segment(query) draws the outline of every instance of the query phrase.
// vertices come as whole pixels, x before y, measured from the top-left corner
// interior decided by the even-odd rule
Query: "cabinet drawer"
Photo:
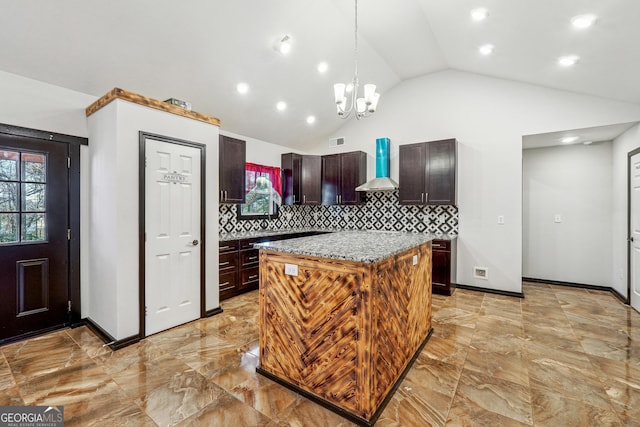
[[[229,253],[219,254],[219,273],[223,273],[231,271],[236,271],[238,267],[238,252],[233,252]]]
[[[219,244],[219,253],[231,252],[239,250],[238,249],[238,240],[232,240],[228,241],[220,241]]]
[[[233,272],[225,273],[219,275],[219,289],[221,293],[223,292],[232,290],[237,288],[238,283],[237,282],[238,276],[237,272]]]
[[[250,250],[245,250],[240,252],[240,263],[242,269],[249,266],[257,265],[259,260],[259,253],[258,249],[252,249]]]
[[[432,243],[432,250],[445,251],[451,251],[451,241],[447,240],[433,240]]]
[[[259,267],[257,266],[248,269],[242,270],[240,274],[240,283],[239,288],[243,289],[246,288],[253,287],[257,288],[259,281]]]

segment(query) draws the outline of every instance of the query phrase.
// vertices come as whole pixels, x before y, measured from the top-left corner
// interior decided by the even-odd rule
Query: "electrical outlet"
[[[497,224],[502,225],[506,224],[505,223],[505,217],[503,215],[499,215],[497,218]]]
[[[418,255],[413,255],[412,261],[412,265],[417,265],[418,263]]]
[[[298,274],[298,266],[293,264],[290,264],[286,263],[285,266],[285,273],[286,275],[297,276]]]
[[[561,223],[562,221],[562,215],[560,214],[555,214],[554,217],[554,222],[557,223]]]

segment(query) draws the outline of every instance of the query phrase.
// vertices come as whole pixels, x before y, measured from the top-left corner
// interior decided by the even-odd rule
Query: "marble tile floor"
[[[433,296],[433,335],[375,426],[640,426],[640,315],[606,292],[524,282],[525,299],[457,289],[452,297]],[[86,327],[68,329],[0,347],[0,405],[65,405],[65,425],[144,426],[350,426],[343,418],[255,373],[258,356],[258,293],[254,292],[223,302],[224,314],[195,321],[151,337],[113,353]]]

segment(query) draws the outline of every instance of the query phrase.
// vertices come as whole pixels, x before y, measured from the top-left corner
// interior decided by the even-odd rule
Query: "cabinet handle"
[[[219,266],[229,265],[231,263],[229,262],[225,262],[223,263],[219,263]]]
[[[424,193],[421,193],[421,203],[424,203]]]
[[[228,281],[220,284],[218,285],[221,287],[229,285],[229,283]]]
[[[342,195],[339,196],[340,202],[341,204],[342,202]]]
[[[336,197],[335,195],[336,199],[336,204],[339,204],[339,197],[336,193]]]
[[[252,256],[247,258],[249,259],[247,260],[254,260],[258,258],[257,256]]]
[[[224,192],[224,200],[227,201],[228,199],[228,193],[226,189]]]
[[[303,195],[303,204],[307,203],[306,202],[306,195]]]
[[[257,275],[250,275],[248,278],[251,280],[256,278],[259,276]]]
[[[218,248],[220,249],[218,250],[223,250],[231,248],[231,246],[223,246]]]

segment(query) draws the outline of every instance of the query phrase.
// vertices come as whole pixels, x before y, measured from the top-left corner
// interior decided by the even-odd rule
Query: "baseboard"
[[[553,280],[543,279],[539,279],[527,277],[523,277],[521,280],[529,282],[562,286],[579,288],[590,289],[610,292],[622,302],[628,305],[628,299],[622,295],[617,291],[611,287],[599,285],[583,284],[579,283],[559,281]]]
[[[86,326],[90,329],[97,335],[114,351],[125,347],[138,342],[142,339],[139,335],[132,336],[119,340],[117,340],[89,318],[82,319]]]
[[[507,296],[521,298],[525,298],[524,293],[520,292],[515,292],[499,290],[488,288],[479,287],[467,285],[459,283],[456,283],[456,287],[459,289],[463,289],[468,290],[493,294],[495,294]]]
[[[204,317],[209,317],[222,313],[223,311],[222,307],[219,307],[214,309],[208,310],[206,311]]]

